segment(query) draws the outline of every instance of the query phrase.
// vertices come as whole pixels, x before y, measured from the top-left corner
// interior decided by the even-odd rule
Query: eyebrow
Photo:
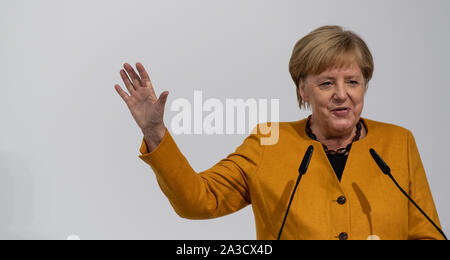
[[[348,75],[350,76],[345,76],[344,79],[360,79],[361,77],[357,75]],[[326,76],[321,76],[323,77],[318,77],[319,82],[320,81],[325,79],[329,79],[333,80],[337,78],[334,77]]]

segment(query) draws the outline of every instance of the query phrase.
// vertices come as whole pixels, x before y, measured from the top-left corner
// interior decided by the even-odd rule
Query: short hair
[[[358,35],[351,31],[345,30],[340,26],[332,25],[327,25],[316,29],[305,36],[295,44],[289,64],[289,71],[296,86],[298,103],[300,108],[311,106],[303,101],[298,91],[300,78],[304,80],[308,75],[316,75],[332,68],[341,68],[356,60],[365,79],[365,87],[367,88],[369,82],[372,77],[374,68],[373,57],[367,45]]]

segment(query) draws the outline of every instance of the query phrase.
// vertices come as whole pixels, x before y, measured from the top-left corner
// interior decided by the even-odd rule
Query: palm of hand
[[[130,96],[127,92],[123,91],[119,85],[115,85],[115,89],[125,102],[127,105],[133,117],[140,128],[144,131],[162,130],[164,127],[163,117],[165,104],[167,99],[168,91],[164,91],[157,100],[153,86],[150,80],[150,78],[142,64],[137,63],[136,66],[140,76],[139,76],[130,65],[126,63],[124,66],[125,70],[121,70],[120,73],[124,83],[130,94]]]

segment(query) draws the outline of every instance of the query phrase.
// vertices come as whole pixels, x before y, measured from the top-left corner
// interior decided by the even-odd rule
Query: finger
[[[126,87],[130,93],[131,94],[133,94],[136,89],[134,86],[131,82],[126,72],[122,69],[120,72],[120,75]]]
[[[162,112],[163,111],[164,111],[165,106],[169,92],[168,91],[164,91],[160,96],[158,100],[157,101],[158,105]]]
[[[141,80],[140,78],[135,71],[132,66],[125,62],[124,67],[126,71],[130,77],[132,81],[135,88],[142,87]]]
[[[143,87],[149,87],[148,82],[151,86],[151,81],[149,76],[145,69],[145,68],[140,62],[136,63],[136,67],[143,83],[147,83],[148,84],[144,84]],[[151,87],[153,87],[152,85]]]
[[[119,95],[120,95],[125,102],[127,102],[127,101],[129,97],[129,95],[123,90],[122,89],[119,85],[115,84],[117,85],[114,86]]]
[[[155,98],[156,100],[156,95],[152,84],[149,76],[145,68],[140,62],[136,63],[136,67],[141,77],[141,78],[143,85],[142,87],[146,87],[150,89],[151,94],[154,100]]]

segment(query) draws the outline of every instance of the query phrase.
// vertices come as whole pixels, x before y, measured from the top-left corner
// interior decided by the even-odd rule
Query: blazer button
[[[346,203],[346,197],[344,196],[339,196],[337,200],[338,204],[342,205]]]
[[[339,240],[348,240],[348,234],[345,232],[343,232],[339,234]]]

